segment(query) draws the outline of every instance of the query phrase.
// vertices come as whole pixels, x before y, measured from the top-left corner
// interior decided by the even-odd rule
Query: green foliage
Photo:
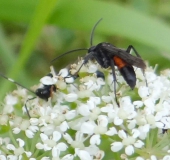
[[[50,61],[58,55],[72,49],[89,47],[89,42],[90,32],[95,23],[101,18],[103,18],[102,22],[97,27],[94,37],[94,44],[105,41],[112,43],[121,48],[125,48],[131,43],[138,51],[142,57],[152,65],[158,64],[160,69],[169,67],[169,55],[170,49],[169,40],[170,34],[169,21],[170,17],[169,10],[169,1],[164,1],[164,4],[159,1],[153,1],[141,0],[137,1],[133,0],[123,1],[106,1],[88,0],[84,1],[74,0],[49,0],[51,1],[43,0],[36,1],[32,0],[28,1],[20,0],[0,0],[0,18],[1,22],[0,31],[0,43],[1,69],[0,71],[20,82],[27,87],[31,85],[38,84],[39,79],[49,71]],[[57,71],[75,60],[80,53],[71,54],[76,58],[65,57],[60,61],[55,63]],[[4,95],[11,84],[3,79],[1,79],[1,100]],[[85,53],[80,54],[84,55]]]

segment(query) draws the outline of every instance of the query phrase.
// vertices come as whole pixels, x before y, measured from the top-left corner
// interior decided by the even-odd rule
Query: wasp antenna
[[[12,82],[21,87],[24,88],[30,92],[34,94],[35,94],[33,91],[28,88],[24,86],[12,79],[5,76],[4,74],[0,73],[0,76],[3,77],[3,78],[8,80],[8,81]]]
[[[102,19],[102,18],[98,20],[98,21],[94,26],[91,33],[90,40],[90,46],[92,46],[93,38],[94,32],[96,27],[100,22]]]
[[[52,63],[58,59],[70,53],[83,50],[89,50],[87,48],[83,48],[81,49],[77,49],[66,52],[53,59],[51,62]]]

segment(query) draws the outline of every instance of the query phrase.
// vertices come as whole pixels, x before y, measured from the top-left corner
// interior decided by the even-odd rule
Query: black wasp
[[[102,19],[100,19],[95,25],[92,30],[90,41],[91,46],[88,50],[87,48],[72,50],[65,53],[59,56],[52,60],[52,62],[63,56],[72,52],[83,50],[87,50],[88,52],[89,53],[85,56],[82,64],[76,73],[77,74],[83,65],[87,63],[89,59],[95,59],[103,68],[107,68],[111,67],[112,72],[113,76],[114,86],[114,91],[116,102],[118,105],[119,107],[119,105],[116,94],[116,81],[115,66],[117,66],[120,72],[124,79],[131,88],[132,89],[135,87],[136,83],[136,75],[133,66],[137,67],[142,69],[144,75],[144,71],[146,67],[146,65],[145,63],[136,50],[132,45],[129,45],[127,49],[122,49],[118,48],[113,45],[109,43],[105,42],[100,43],[94,46],[92,44],[93,36],[95,28]],[[134,56],[130,54],[131,50],[133,50],[136,55],[137,56]],[[146,84],[147,86],[147,81]]]
[[[0,73],[0,76],[10,81],[11,82],[12,82],[21,87],[24,88],[40,98],[44,100],[48,101],[48,98],[51,97],[53,92],[56,92],[56,86],[52,84],[48,84],[47,86],[47,84],[43,84],[43,86],[42,87],[37,89],[35,92],[24,86],[12,79],[5,76],[4,74]],[[30,119],[31,117],[28,110],[26,105],[27,101],[31,100],[37,97],[33,97],[33,98],[28,99],[25,104],[25,108],[28,116]],[[54,76],[50,73],[46,76],[51,77],[52,77]]]

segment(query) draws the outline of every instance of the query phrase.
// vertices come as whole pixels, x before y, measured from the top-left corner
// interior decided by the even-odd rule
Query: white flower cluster
[[[70,75],[76,73],[82,62],[81,60],[78,64],[73,64],[69,72],[66,68],[61,70],[58,74],[51,70],[53,77],[45,76],[39,81],[44,85],[56,85],[57,91],[52,93],[51,97],[47,102],[38,98],[32,99],[25,104],[25,101],[31,96],[23,89],[19,89],[6,96],[4,104],[3,112],[0,116],[1,133],[3,134],[0,139],[0,159],[5,160],[25,159],[34,160],[71,160],[75,159],[88,160],[115,159],[115,160],[124,159],[143,160],[147,159],[158,160],[170,160],[170,135],[168,131],[170,127],[170,70],[166,70],[158,77],[152,68],[147,68],[144,77],[140,69],[135,68],[137,80],[135,89],[132,91],[118,71],[116,71],[117,82],[116,91],[117,97],[120,103],[120,107],[116,104],[114,95],[113,76],[110,69],[102,69],[96,62],[90,62],[82,67],[76,78]],[[25,117],[19,112],[16,112],[15,108],[19,109],[21,103],[28,106],[31,118]],[[148,86],[146,86],[145,79],[146,78]]]

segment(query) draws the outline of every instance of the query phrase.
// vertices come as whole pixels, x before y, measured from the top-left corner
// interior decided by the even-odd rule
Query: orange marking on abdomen
[[[115,64],[118,68],[119,69],[120,69],[128,64],[123,60],[117,56],[114,56],[113,59]]]

